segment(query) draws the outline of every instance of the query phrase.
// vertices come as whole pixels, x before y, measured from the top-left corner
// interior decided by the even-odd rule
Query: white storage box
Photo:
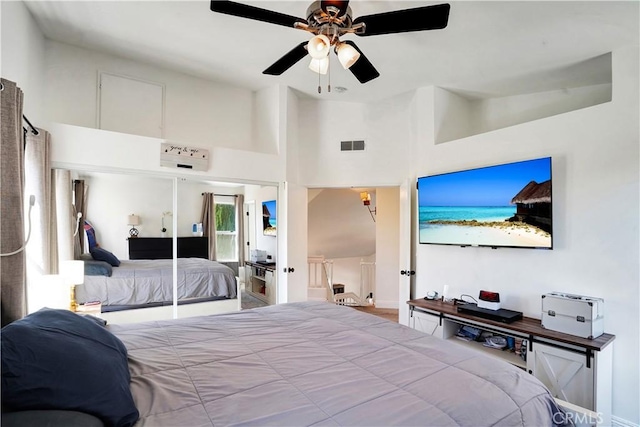
[[[552,292],[542,296],[542,327],[551,330],[590,339],[596,338],[604,333],[604,300],[600,298],[596,298],[584,296],[567,294],[558,292]]]
[[[266,257],[267,257],[266,251],[262,250],[251,250],[250,255],[250,261],[253,262],[262,262],[266,261]]]

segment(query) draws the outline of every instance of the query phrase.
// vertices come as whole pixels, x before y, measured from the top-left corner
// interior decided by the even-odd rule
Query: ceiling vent
[[[364,140],[358,140],[354,141],[341,141],[340,146],[341,151],[364,151],[365,147],[365,143]]]

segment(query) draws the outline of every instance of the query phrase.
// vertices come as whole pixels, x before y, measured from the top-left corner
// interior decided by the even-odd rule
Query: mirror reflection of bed
[[[246,227],[242,220],[246,209],[261,205],[261,200],[275,198],[277,191],[275,187],[202,181],[164,177],[139,176],[119,173],[89,172],[74,172],[74,178],[84,181],[86,198],[86,228],[92,230],[99,249],[110,254],[120,263],[108,272],[98,270],[85,276],[84,284],[76,286],[76,299],[79,304],[96,301],[101,301],[102,317],[111,323],[125,323],[237,311],[243,307],[241,297],[243,285],[245,252],[248,260],[249,249],[257,245],[255,233],[244,231],[255,227]],[[214,236],[216,257],[209,257],[210,238],[194,231],[193,225],[201,222],[204,193],[214,193],[215,220],[220,228]],[[176,305],[174,307],[173,270],[173,238],[175,234],[177,246]],[[83,258],[93,264],[104,259],[95,259],[89,247],[90,239],[86,239]],[[140,218],[135,227],[139,237],[130,237],[129,219],[132,214]],[[249,204],[243,204],[245,194],[252,199]],[[176,194],[176,212],[173,204],[174,190]],[[252,212],[251,218],[260,218]]]
[[[164,237],[138,238],[129,238],[129,260],[115,260],[115,256],[106,256],[94,247],[90,252],[90,256],[84,256],[86,268],[84,273],[89,273],[91,267],[98,266],[106,267],[105,263],[111,265],[111,274],[86,274],[83,285],[77,287],[76,298],[78,305],[100,300],[103,314],[138,309],[161,308],[173,305],[173,278],[174,270],[173,262],[172,239]],[[228,266],[208,259],[208,237],[177,237],[177,297],[179,305],[229,300],[237,300],[237,284],[235,272]]]

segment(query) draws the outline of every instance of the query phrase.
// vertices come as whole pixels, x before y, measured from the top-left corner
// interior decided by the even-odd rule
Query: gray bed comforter
[[[103,306],[110,306],[133,305],[172,301],[173,297],[173,259],[164,260],[123,260],[119,267],[113,267],[112,276],[85,276],[84,284],[76,286],[76,299],[79,304],[92,301],[100,301]],[[178,258],[177,287],[179,300],[194,298],[223,297],[236,298],[236,278],[232,269],[220,263],[199,258]]]
[[[109,326],[128,348],[132,393],[141,417],[136,426],[218,426],[238,424],[292,426],[310,425],[493,426],[551,426],[560,410],[545,387],[531,375],[513,366],[387,320],[346,307],[320,302],[306,302],[276,305],[229,314],[199,317],[169,321]]]

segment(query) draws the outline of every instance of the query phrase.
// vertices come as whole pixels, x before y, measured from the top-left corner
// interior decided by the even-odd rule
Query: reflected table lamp
[[[62,262],[60,268],[60,274],[63,278],[65,283],[70,286],[70,298],[69,307],[71,311],[76,311],[77,305],[75,297],[75,287],[84,283],[84,261],[78,260],[68,260]]]
[[[139,231],[135,227],[136,225],[140,225],[140,217],[137,215],[133,214],[128,216],[128,224],[132,227],[129,231],[130,238],[134,238],[138,237]]]

